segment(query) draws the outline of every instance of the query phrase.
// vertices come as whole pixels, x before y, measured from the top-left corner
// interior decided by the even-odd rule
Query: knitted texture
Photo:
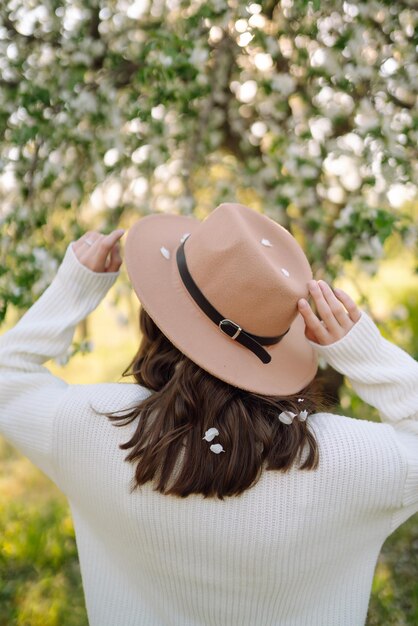
[[[95,415],[89,405],[106,412],[132,406],[152,392],[134,383],[70,384],[50,373],[43,363],[64,353],[70,347],[76,324],[97,307],[120,273],[95,273],[79,263],[70,243],[54,280],[16,325],[0,337],[0,433],[36,465],[61,489],[68,499],[74,523],[84,591],[90,626],[364,626],[375,566],[383,542],[395,528],[418,510],[418,364],[405,352],[384,339],[370,317],[363,310],[360,319],[345,337],[330,346],[313,345],[332,367],[346,375],[359,397],[379,410],[382,424],[329,413],[317,413],[307,417],[319,443],[320,461],[318,470],[264,471],[258,483],[238,497],[215,500],[195,494],[184,499],[157,493],[149,482],[133,494],[129,493],[134,466],[124,461],[127,452],[117,448],[134,432],[135,424],[117,428],[104,416]]]

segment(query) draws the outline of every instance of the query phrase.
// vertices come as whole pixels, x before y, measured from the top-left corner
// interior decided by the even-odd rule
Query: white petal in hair
[[[285,411],[280,413],[279,418],[280,421],[285,424],[290,424],[292,423],[294,418],[297,414],[290,411]]]
[[[216,454],[218,454],[222,452],[225,452],[221,444],[214,444],[210,446],[210,450]]]
[[[161,254],[167,259],[170,259],[170,253],[168,249],[164,247],[161,247],[160,250]]]
[[[202,438],[209,442],[213,440],[214,438],[215,437],[219,435],[219,431],[215,428],[209,428],[205,433],[205,437]]]
[[[261,240],[262,245],[266,246],[267,247],[272,247],[272,245],[270,241],[268,239],[264,238],[262,239]]]
[[[191,233],[184,233],[180,239],[180,242],[183,243],[187,238],[190,234]]]
[[[300,402],[304,402],[304,399],[302,398],[298,398],[297,401]]]
[[[282,273],[287,277],[291,276],[290,275],[289,271],[287,269],[283,268],[281,268]]]
[[[306,410],[304,410],[299,413],[299,419],[300,421],[304,421],[306,420],[308,415],[308,411]]]

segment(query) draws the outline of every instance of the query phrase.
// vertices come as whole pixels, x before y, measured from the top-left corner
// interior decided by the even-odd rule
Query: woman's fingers
[[[109,234],[102,237],[98,244],[96,242],[97,248],[96,259],[99,266],[105,268],[106,259],[113,248],[120,238],[124,233],[124,229],[120,229],[113,231]]]
[[[347,310],[351,320],[355,323],[359,320],[361,316],[361,312],[355,303],[347,293],[341,289],[335,287],[334,292],[341,301]]]
[[[328,330],[331,331],[338,332],[339,324],[332,311],[317,281],[311,280],[308,284],[310,293],[314,299],[317,310],[320,317],[324,322]]]
[[[304,299],[300,299],[298,303],[299,310],[303,316],[306,326],[305,336],[309,339],[317,343],[326,344],[328,337],[328,333],[325,327],[312,310],[309,303]]]
[[[95,231],[88,231],[83,234],[80,238],[73,243],[74,250],[80,250],[81,253],[89,250],[92,246],[86,242],[92,242],[93,246],[99,238],[100,239],[102,234]]]
[[[318,283],[325,299],[337,323],[338,323],[344,328],[351,328],[350,320],[347,312],[341,302],[336,296],[330,286],[323,280],[319,280]]]
[[[307,301],[303,299],[299,300],[298,305],[299,310],[303,317],[306,325],[305,336],[309,339],[322,345],[328,345],[340,339],[347,334],[354,324],[361,316],[361,312],[357,307],[353,300],[343,290],[337,289],[333,291],[325,281],[319,281],[321,286],[315,281],[309,281],[309,289],[315,303],[316,308],[321,319],[316,315]]]
[[[119,249],[119,239],[126,232],[122,229],[118,229],[107,235],[94,231],[88,231],[72,244],[75,253],[79,261],[89,269],[98,273],[118,271],[122,263],[122,260]]]
[[[110,259],[106,269],[107,272],[115,272],[119,270],[120,266],[122,263],[122,259],[119,248],[119,242],[117,242],[112,249],[110,253]]]

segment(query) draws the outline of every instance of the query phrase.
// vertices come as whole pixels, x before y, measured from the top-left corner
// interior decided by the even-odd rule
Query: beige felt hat
[[[264,395],[290,395],[299,391],[314,378],[318,367],[316,353],[305,337],[305,323],[297,308],[297,302],[302,297],[309,298],[308,282],[312,277],[311,267],[300,245],[288,231],[270,218],[241,204],[224,203],[215,208],[202,222],[193,217],[170,214],[154,214],[143,217],[130,227],[125,240],[124,257],[128,274],[134,290],[144,308],[166,337],[184,354],[209,373],[234,386]]]

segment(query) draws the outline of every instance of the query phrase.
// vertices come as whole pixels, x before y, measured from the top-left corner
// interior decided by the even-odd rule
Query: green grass
[[[88,626],[73,528],[67,504],[64,500],[51,494],[51,498],[38,504],[13,501],[2,507],[0,518],[0,527],[3,531],[0,542],[0,626]]]
[[[369,607],[368,626],[412,626],[418,624],[418,515],[415,515],[398,528],[387,540],[380,555],[373,582],[372,595]]]

